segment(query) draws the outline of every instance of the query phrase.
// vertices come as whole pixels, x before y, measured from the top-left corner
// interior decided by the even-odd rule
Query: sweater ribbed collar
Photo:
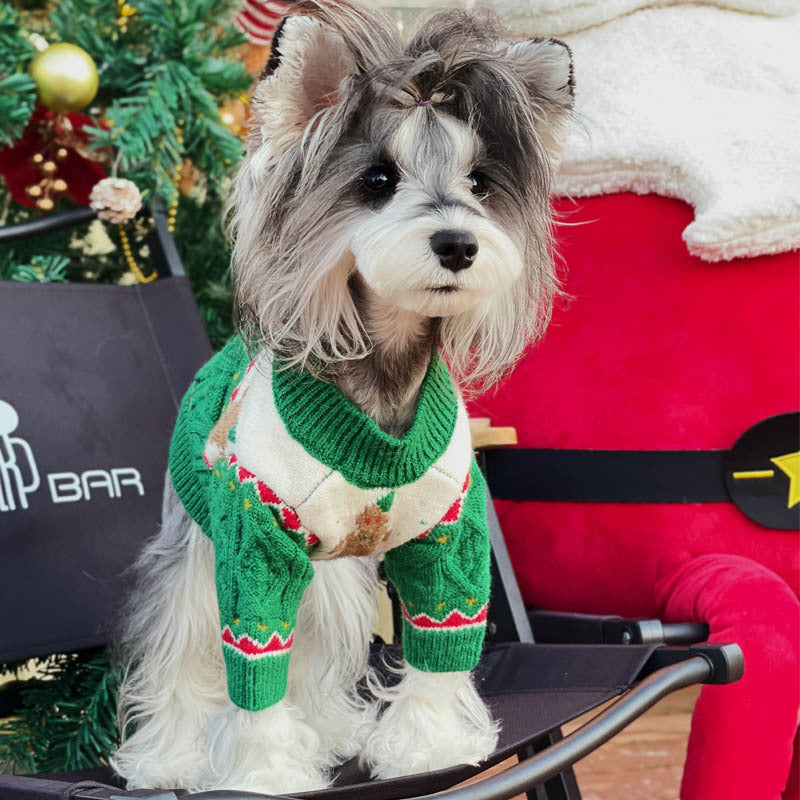
[[[308,453],[327,466],[340,472],[347,481],[361,488],[394,488],[418,480],[445,451],[453,435],[458,411],[458,403],[447,366],[438,354],[434,353],[420,388],[417,410],[411,427],[404,437],[396,438],[381,430],[374,421],[348,400],[338,387],[296,367],[285,368],[274,363],[272,377],[273,392],[277,411],[291,436],[302,445]]]

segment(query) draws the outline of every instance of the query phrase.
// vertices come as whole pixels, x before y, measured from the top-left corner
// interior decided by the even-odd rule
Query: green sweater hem
[[[290,658],[288,653],[269,656],[256,660],[250,660],[233,651],[224,647],[223,652],[226,670],[229,697],[234,704],[240,708],[251,711],[260,711],[280,701],[286,693]]]
[[[402,646],[405,659],[414,667],[424,672],[456,672],[473,670],[478,663],[481,655],[485,633],[485,625],[479,625],[461,630],[449,631],[420,631],[404,620],[402,635]]]

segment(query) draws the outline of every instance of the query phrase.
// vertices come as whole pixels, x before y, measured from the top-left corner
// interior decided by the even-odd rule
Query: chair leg
[[[522,597],[513,569],[491,494],[487,488],[487,517],[492,545],[491,562],[493,592],[488,632],[490,638],[501,641],[535,642]],[[528,800],[582,800],[574,773],[571,767],[543,784],[526,793]],[[518,754],[521,761],[564,738],[560,729],[556,729]],[[481,457],[479,464],[485,469],[485,463]]]
[[[581,800],[581,795],[573,769],[570,767],[544,784],[536,787],[526,793],[527,800]],[[526,747],[518,753],[519,759],[528,758],[537,753],[542,751],[563,738],[560,728],[552,731],[533,744]]]

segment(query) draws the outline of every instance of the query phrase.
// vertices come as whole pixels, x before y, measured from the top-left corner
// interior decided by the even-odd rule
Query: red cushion
[[[491,417],[495,424],[516,426],[521,447],[625,449],[691,449],[728,448],[749,426],[770,415],[797,409],[800,404],[798,252],[712,264],[690,256],[679,234],[692,219],[691,207],[663,197],[619,194],[557,204],[564,225],[558,228],[559,249],[567,267],[565,288],[571,298],[559,301],[546,337],[497,389],[472,403],[472,413]],[[672,568],[698,554],[723,553],[745,556],[770,567],[798,591],[798,539],[796,533],[768,530],[747,519],[733,504],[649,505],[498,502],[498,509],[526,601],[544,607],[650,616],[654,610],[653,584]]]

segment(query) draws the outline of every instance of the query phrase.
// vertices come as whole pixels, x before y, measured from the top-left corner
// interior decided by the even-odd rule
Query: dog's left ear
[[[256,140],[258,144],[269,142],[273,157],[279,157],[301,137],[307,125],[317,113],[335,104],[339,98],[339,89],[342,79],[356,71],[356,64],[342,37],[311,16],[295,16],[285,17],[276,30],[272,44],[272,53],[253,96],[252,105],[256,123],[254,132],[260,133]]]
[[[572,53],[566,43],[554,38],[535,38],[508,45],[505,55],[515,73],[523,80],[534,104],[538,133],[554,167],[558,163],[568,134],[574,100],[574,83]]]

